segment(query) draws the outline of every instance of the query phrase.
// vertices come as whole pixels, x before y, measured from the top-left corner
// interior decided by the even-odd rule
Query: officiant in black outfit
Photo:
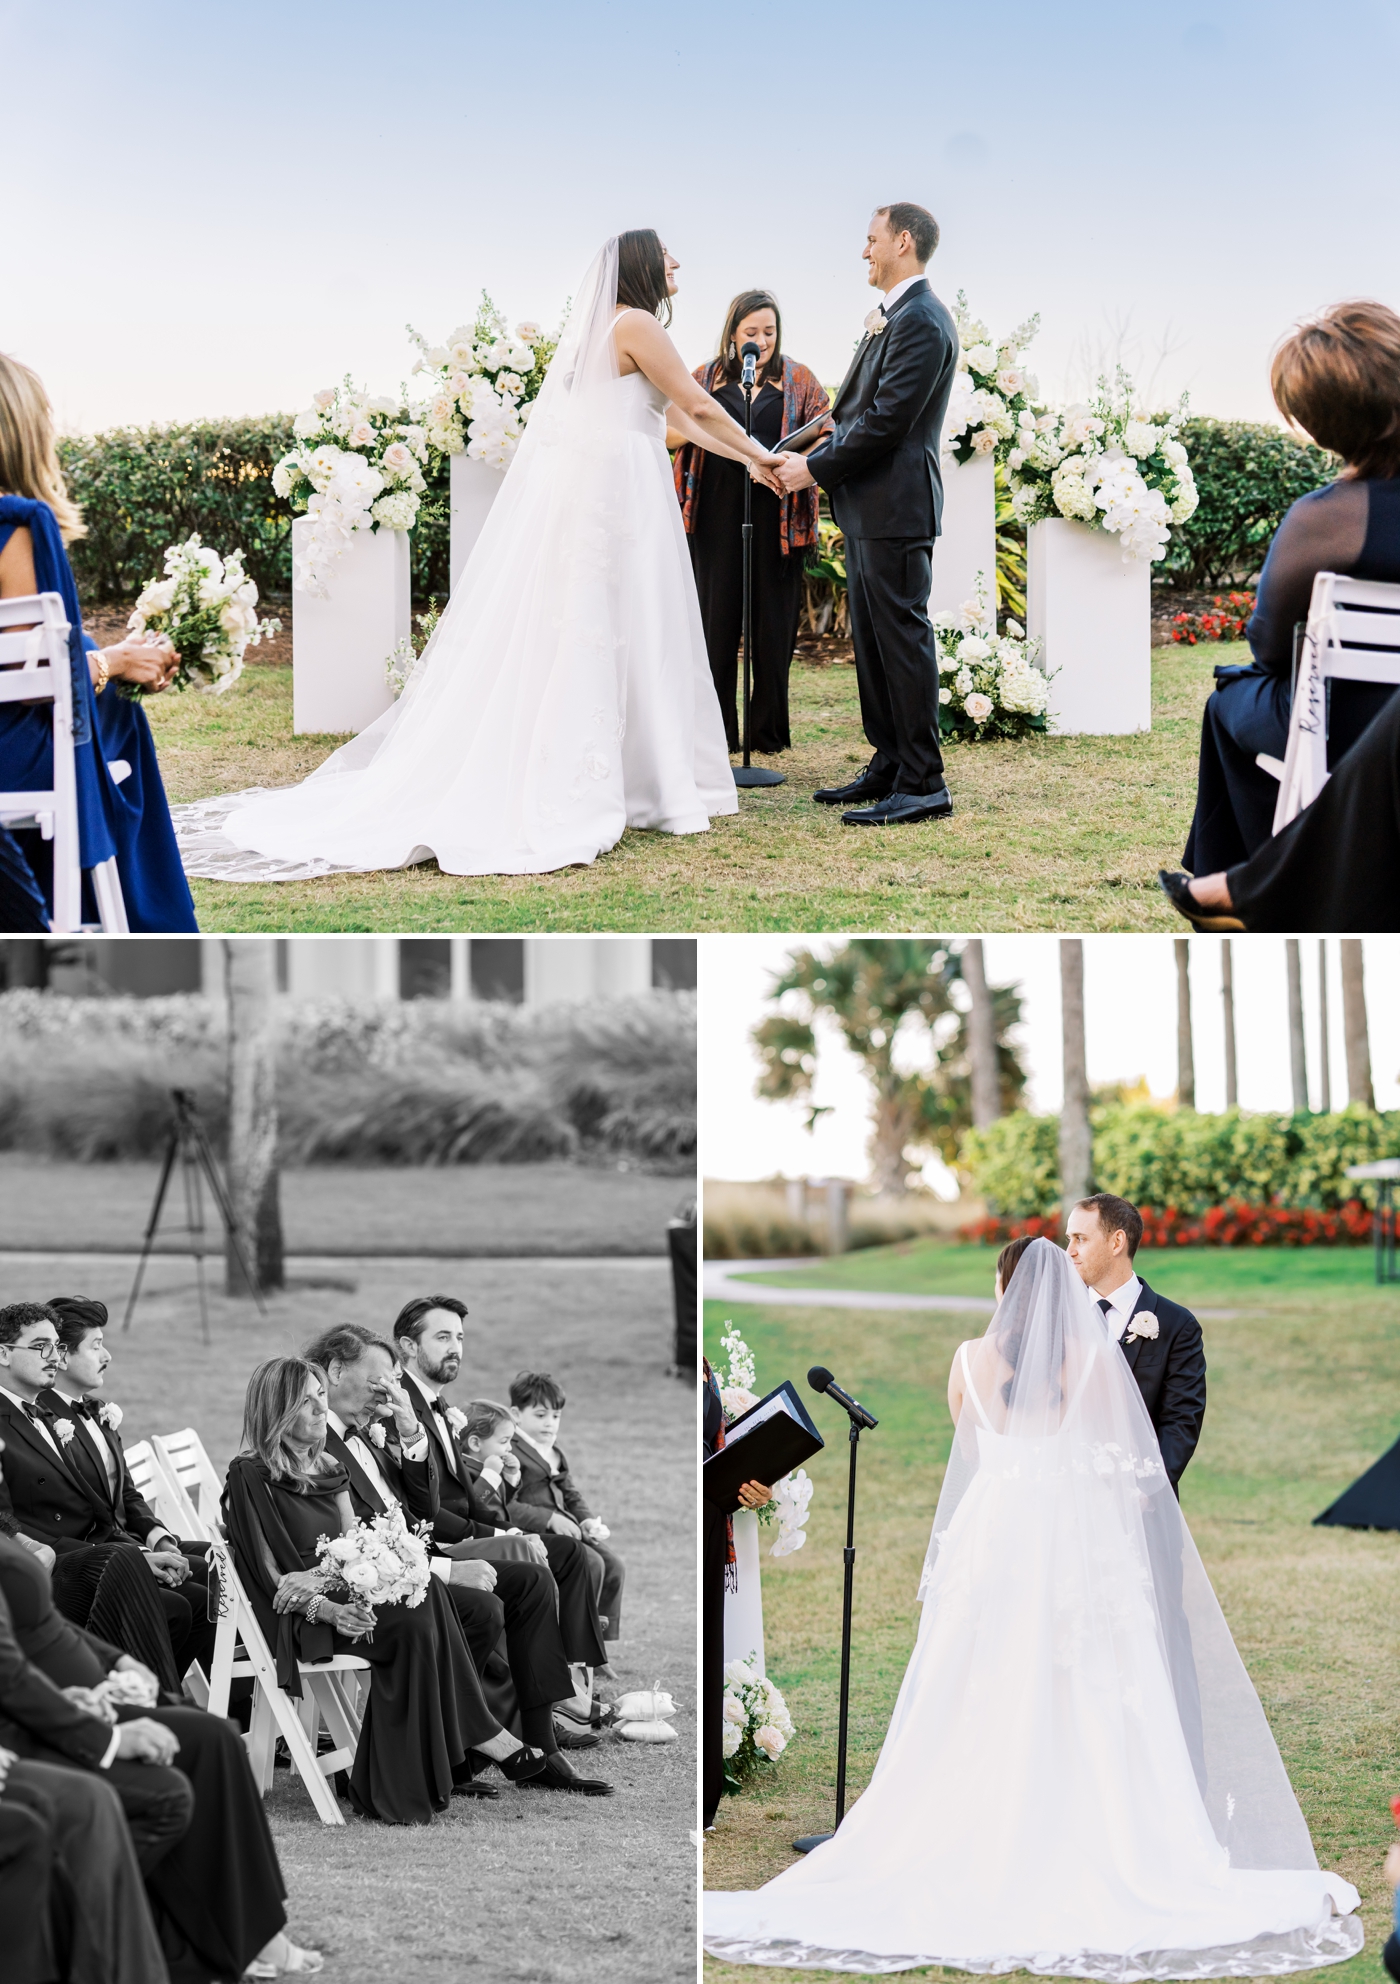
[[[875,752],[862,776],[846,786],[816,791],[817,802],[842,806],[846,824],[887,826],[952,815],[939,741],[939,678],[935,638],[928,614],[933,546],[941,527],[943,492],[940,464],[941,431],[956,368],[958,340],[951,316],[927,283],[923,269],[938,245],[939,229],[931,213],[909,202],[876,210],[863,252],[872,285],[884,290],[884,304],[867,318],[867,330],[834,401],[835,438],[808,456],[786,455],[769,475],[789,493],[815,482],[829,493],[833,518],[845,534],[849,610],[864,730]]]

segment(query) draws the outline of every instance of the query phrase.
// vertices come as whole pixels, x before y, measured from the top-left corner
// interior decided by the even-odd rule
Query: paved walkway
[[[990,1291],[985,1298],[953,1295],[908,1294],[814,1287],[800,1288],[739,1280],[740,1275],[820,1266],[819,1259],[788,1258],[784,1259],[705,1262],[703,1272],[703,1292],[706,1299],[806,1307],[848,1308],[865,1310],[966,1311],[987,1315],[995,1307]]]

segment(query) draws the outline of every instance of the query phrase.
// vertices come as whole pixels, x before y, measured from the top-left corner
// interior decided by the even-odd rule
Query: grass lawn
[[[341,1287],[302,1287],[274,1298],[265,1321],[248,1305],[213,1299],[212,1343],[201,1344],[187,1263],[157,1260],[130,1335],[111,1334],[116,1357],[109,1388],[126,1410],[125,1439],[196,1424],[221,1470],[238,1444],[244,1379],[260,1358],[297,1348],[333,1319],[382,1328],[408,1295],[445,1284],[469,1301],[466,1371],[454,1394],[500,1396],[518,1368],[550,1368],[569,1392],[564,1433],[574,1468],[628,1563],[619,1679],[632,1688],[659,1678],[681,1704],[676,1744],[652,1747],[609,1740],[577,1761],[616,1784],[614,1798],[594,1801],[503,1788],[496,1803],[457,1800],[430,1828],[398,1829],[351,1818],[344,1829],[323,1828],[296,1782],[279,1770],[268,1806],[287,1884],[293,1937],[327,1952],[326,1984],[395,1984],[408,1975],[453,1984],[468,1976],[519,1984],[689,1984],[694,1977],[695,1751],[694,1387],[669,1377],[671,1284],[665,1262],[630,1265],[432,1260],[346,1263]],[[96,1295],[121,1312],[131,1265],[61,1254],[30,1263],[7,1299],[66,1291]]]
[[[1248,658],[1242,649],[1166,646],[1154,650],[1153,730],[1138,736],[1049,738],[949,749],[948,775],[957,810],[953,821],[879,833],[843,827],[833,812],[810,802],[816,785],[846,782],[869,755],[859,724],[854,667],[796,660],[792,674],[792,750],[777,761],[788,783],[742,794],[740,815],[718,821],[709,834],[684,838],[633,832],[594,866],[542,877],[461,878],[441,875],[436,868],[269,886],[193,882],[200,926],[208,931],[663,930],[1164,930],[1178,926],[1156,883],[1157,868],[1178,863],[1193,809],[1200,714],[1215,662]],[[307,775],[341,739],[291,736],[291,668],[254,665],[226,701],[191,694],[153,698],[148,705],[171,800],[189,800],[254,784],[283,785]]]
[[[1229,1309],[1205,1322],[1211,1398],[1201,1445],[1183,1481],[1183,1506],[1237,1642],[1269,1716],[1322,1861],[1361,1888],[1368,1947],[1346,1970],[1360,1984],[1381,1984],[1390,1899],[1379,1869],[1394,1830],[1386,1801],[1400,1786],[1400,1653],[1396,1630],[1400,1537],[1311,1528],[1311,1520],[1400,1432],[1400,1290],[1369,1286],[1366,1250],[1184,1250],[1145,1258],[1147,1279],[1178,1298]],[[958,1314],[781,1309],[708,1303],[705,1334],[713,1357],[723,1323],[732,1319],[756,1353],[761,1387],[800,1373],[819,1356],[882,1421],[862,1442],[850,1774],[856,1792],[868,1782],[915,1633],[914,1596],[951,1435],[943,1393],[955,1344],[979,1325]],[[832,1822],[846,1453],[845,1416],[822,1399],[807,1400],[829,1446],[808,1466],[816,1485],[806,1549],[789,1559],[763,1562],[768,1670],[785,1692],[799,1732],[778,1766],[737,1798],[726,1799],[706,1853],[708,1887],[754,1887],[792,1862],[791,1838]],[[820,1268],[828,1284],[978,1293],[990,1284],[993,1250],[915,1245],[854,1255]],[[705,1961],[711,1984],[748,1984],[752,1968]],[[830,1972],[784,1971],[782,1976],[815,1984]]]

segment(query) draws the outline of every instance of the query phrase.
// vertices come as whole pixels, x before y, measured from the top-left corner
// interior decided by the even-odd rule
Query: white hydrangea
[[[1094,495],[1083,474],[1083,463],[1072,458],[1055,470],[1051,484],[1053,500],[1061,514],[1073,520],[1092,522],[1097,519],[1097,508]]]
[[[1154,453],[1162,437],[1162,428],[1140,420],[1129,420],[1124,431],[1124,445],[1128,453],[1138,460],[1146,460]]]
[[[1010,713],[1037,715],[1043,713],[1048,706],[1049,696],[1049,683],[1039,669],[1024,664],[1008,667],[1002,674],[1000,686],[1000,699],[1003,708]]]
[[[975,689],[975,679],[970,668],[960,665],[958,671],[954,678],[953,686],[957,693],[965,699]]]
[[[370,514],[381,526],[396,530],[409,530],[415,525],[420,499],[410,491],[398,490],[380,497],[371,507]]]

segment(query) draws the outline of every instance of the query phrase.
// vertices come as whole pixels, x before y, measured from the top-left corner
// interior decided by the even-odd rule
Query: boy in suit
[[[516,1427],[511,1447],[520,1467],[520,1482],[506,1497],[511,1520],[525,1526],[527,1511],[546,1512],[545,1527],[552,1532],[580,1539],[595,1571],[597,1604],[606,1642],[620,1640],[621,1597],[626,1570],[619,1556],[605,1546],[610,1533],[603,1521],[591,1512],[569,1469],[566,1457],[555,1443],[566,1395],[548,1373],[519,1373],[510,1386],[511,1415]]]

